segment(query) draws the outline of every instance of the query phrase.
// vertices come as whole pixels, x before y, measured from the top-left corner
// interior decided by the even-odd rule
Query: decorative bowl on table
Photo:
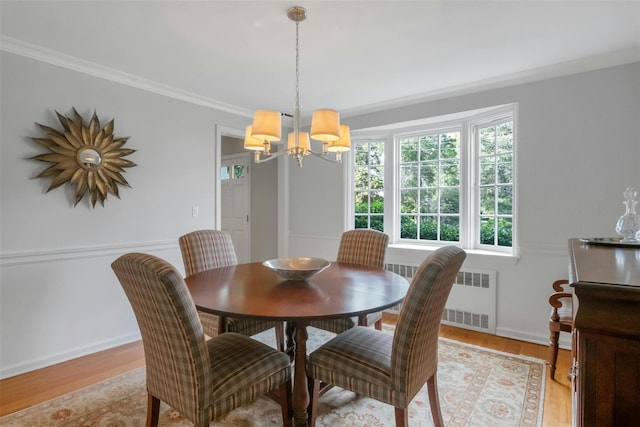
[[[331,264],[329,261],[318,258],[301,257],[297,258],[286,258],[274,259],[263,262],[264,266],[272,270],[281,277],[287,280],[305,280],[320,272],[326,268]]]

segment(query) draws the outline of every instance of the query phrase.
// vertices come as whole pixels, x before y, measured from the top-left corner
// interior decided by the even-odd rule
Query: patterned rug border
[[[6,415],[0,418],[0,425],[4,425],[4,421],[10,421],[19,417],[22,413],[36,411],[44,411],[49,406],[55,403],[61,399],[71,399],[80,396],[97,388],[105,387],[112,383],[122,382],[146,369],[142,366],[112,377],[103,380],[51,399]],[[543,414],[545,396],[546,380],[546,361],[539,358],[519,354],[515,354],[451,339],[440,337],[438,340],[462,347],[465,347],[511,359],[523,361],[540,365],[541,371],[540,391],[537,417],[537,427],[541,426]],[[385,325],[384,329],[393,330],[393,326]]]
[[[525,355],[506,352],[490,348],[477,345],[471,344],[465,342],[443,337],[439,337],[438,340],[445,341],[456,344],[460,344],[466,346],[480,350],[490,352],[507,357],[512,357],[533,362],[542,364],[546,374],[546,365],[547,361],[543,359]]]
[[[53,398],[25,408],[5,415],[0,418],[0,425],[2,425],[2,421],[7,418],[19,415],[22,412],[35,410],[49,406],[54,402],[60,399],[67,398],[72,398],[77,395],[82,394],[94,388],[103,387],[112,382],[118,382],[135,375],[138,372],[142,370],[146,370],[146,366],[142,366],[128,371],[105,379],[61,395]]]
[[[546,360],[527,355],[510,353],[490,348],[463,342],[443,337],[439,337],[439,340],[462,345],[506,357],[510,357],[523,360],[542,365],[542,377],[540,389],[540,396],[537,420],[538,420],[538,426],[542,426],[542,421],[544,409],[544,405],[546,390],[546,376],[547,362]]]

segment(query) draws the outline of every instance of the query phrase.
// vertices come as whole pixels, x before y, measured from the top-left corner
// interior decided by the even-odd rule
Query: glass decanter
[[[640,235],[640,216],[636,212],[636,206],[638,202],[634,200],[638,192],[633,187],[629,187],[622,193],[626,200],[622,202],[626,208],[626,212],[618,220],[615,229],[618,234],[622,237],[622,241],[629,241],[633,242],[637,241],[637,235]]]

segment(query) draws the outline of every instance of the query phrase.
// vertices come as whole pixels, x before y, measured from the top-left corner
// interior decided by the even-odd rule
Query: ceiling
[[[300,23],[300,90],[303,113],[319,108],[336,108],[343,116],[463,91],[568,70],[580,70],[640,60],[640,1],[530,1],[518,0],[486,1],[230,1],[0,1],[2,49],[116,79],[245,112],[263,108],[290,112],[295,101],[295,24],[286,17],[287,8],[297,5],[307,8],[307,19]]]

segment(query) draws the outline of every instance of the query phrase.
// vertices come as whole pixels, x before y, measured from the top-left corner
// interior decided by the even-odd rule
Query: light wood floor
[[[136,342],[62,363],[57,365],[5,379],[0,381],[0,416],[8,414],[45,401],[144,365],[144,354],[141,342]],[[543,427],[562,427],[571,425],[571,402],[570,383],[567,379],[570,362],[570,352],[562,349],[559,354],[555,381],[547,378],[544,401]],[[548,356],[548,347],[447,326],[442,326],[440,336],[509,353],[526,355],[546,360]],[[385,315],[385,322],[394,324],[394,319]]]

